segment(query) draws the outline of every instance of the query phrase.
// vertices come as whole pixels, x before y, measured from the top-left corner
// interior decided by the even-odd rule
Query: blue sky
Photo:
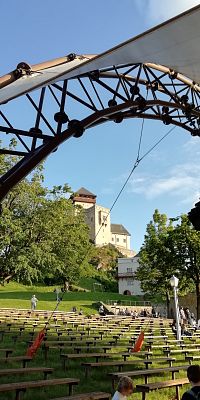
[[[99,53],[199,3],[199,1],[181,0],[170,0],[166,1],[154,0],[104,0],[98,1],[84,0],[46,0],[30,2],[19,0],[1,0],[1,14],[0,37],[1,53],[0,76],[13,69],[21,61],[26,61],[32,64],[62,56],[74,52],[78,54]],[[198,198],[200,191],[200,139],[191,137],[185,132],[177,127],[170,136],[148,157],[141,163],[114,209],[111,216],[112,223],[123,223],[132,235],[132,247],[138,251],[142,243],[146,226],[156,208],[170,216],[176,216],[183,212],[187,212]],[[79,140],[73,139],[61,146],[58,151],[49,157],[45,164],[45,185],[50,187],[57,184],[62,184],[66,182],[76,191],[82,185],[98,195],[98,203],[110,207],[114,199],[130,170],[136,157],[141,121],[131,120],[119,125],[110,123],[96,128],[88,132]],[[143,139],[141,152],[143,153],[167,131],[167,127],[158,122],[145,121]],[[13,109],[13,117],[20,118],[17,107]],[[28,116],[23,114],[23,118],[28,126]]]

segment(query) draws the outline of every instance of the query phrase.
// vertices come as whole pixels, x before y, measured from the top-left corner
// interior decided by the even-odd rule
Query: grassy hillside
[[[0,308],[22,308],[26,309],[30,308],[30,300],[32,295],[35,294],[38,299],[38,304],[37,308],[45,310],[53,310],[56,305],[56,296],[54,292],[55,287],[53,286],[43,287],[45,286],[27,286],[11,282],[5,286],[0,288]],[[116,293],[100,292],[69,292],[64,294],[63,300],[59,306],[59,310],[67,311],[71,310],[74,305],[78,309],[82,308],[85,314],[96,313],[95,303],[99,301],[114,300],[137,300],[137,298],[132,296],[126,296],[120,295]]]

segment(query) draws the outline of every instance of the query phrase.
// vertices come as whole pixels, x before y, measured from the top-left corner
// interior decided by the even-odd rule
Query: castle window
[[[101,211],[99,211],[98,214],[99,224],[101,224]]]
[[[119,238],[117,238],[116,241],[119,242]]]

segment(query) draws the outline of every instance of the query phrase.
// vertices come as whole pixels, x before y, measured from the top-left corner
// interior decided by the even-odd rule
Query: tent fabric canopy
[[[65,79],[69,79],[95,70],[99,70],[113,66],[127,64],[144,63],[151,63],[161,65],[173,70],[185,76],[197,84],[200,84],[200,4],[184,13],[177,16],[164,23],[113,48],[97,56],[77,56],[74,60],[47,68],[41,69],[37,72],[33,71],[30,75],[26,75],[3,87],[0,91],[0,104],[4,103],[30,91]]]

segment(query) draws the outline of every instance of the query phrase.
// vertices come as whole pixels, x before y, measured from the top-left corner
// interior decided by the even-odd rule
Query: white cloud
[[[129,191],[135,193],[139,194],[143,194],[147,199],[153,199],[162,196],[167,196],[180,197],[180,202],[191,204],[192,202],[196,202],[200,195],[200,164],[198,164],[194,161],[195,162],[188,163],[178,164],[172,167],[165,176],[157,174],[137,174],[132,180],[129,186]]]
[[[184,144],[183,149],[185,153],[186,156],[189,156],[194,157],[194,153],[195,155],[195,159],[199,158],[200,154],[200,141],[199,137],[193,137]]]
[[[195,204],[200,198],[200,137],[190,137],[178,150],[177,157],[182,161],[176,162],[173,156],[166,164],[166,155],[165,151],[160,149],[151,153],[148,157],[149,163],[147,163],[145,167],[145,172],[140,172],[140,168],[144,165],[142,161],[138,169],[136,169],[126,188],[126,192],[141,195],[150,200],[164,196],[165,198],[177,198],[180,203],[190,205]],[[116,194],[125,182],[130,171],[128,170],[115,177],[114,176],[108,181],[108,186],[103,188],[102,193],[105,194]],[[152,163],[154,171],[157,167],[157,172],[149,172]]]
[[[136,4],[141,13],[143,13],[145,18],[151,19],[154,23],[158,23],[168,19],[185,11],[199,4],[199,0],[166,0],[168,1],[162,0],[137,0]],[[145,8],[144,5],[144,1],[145,3]]]

